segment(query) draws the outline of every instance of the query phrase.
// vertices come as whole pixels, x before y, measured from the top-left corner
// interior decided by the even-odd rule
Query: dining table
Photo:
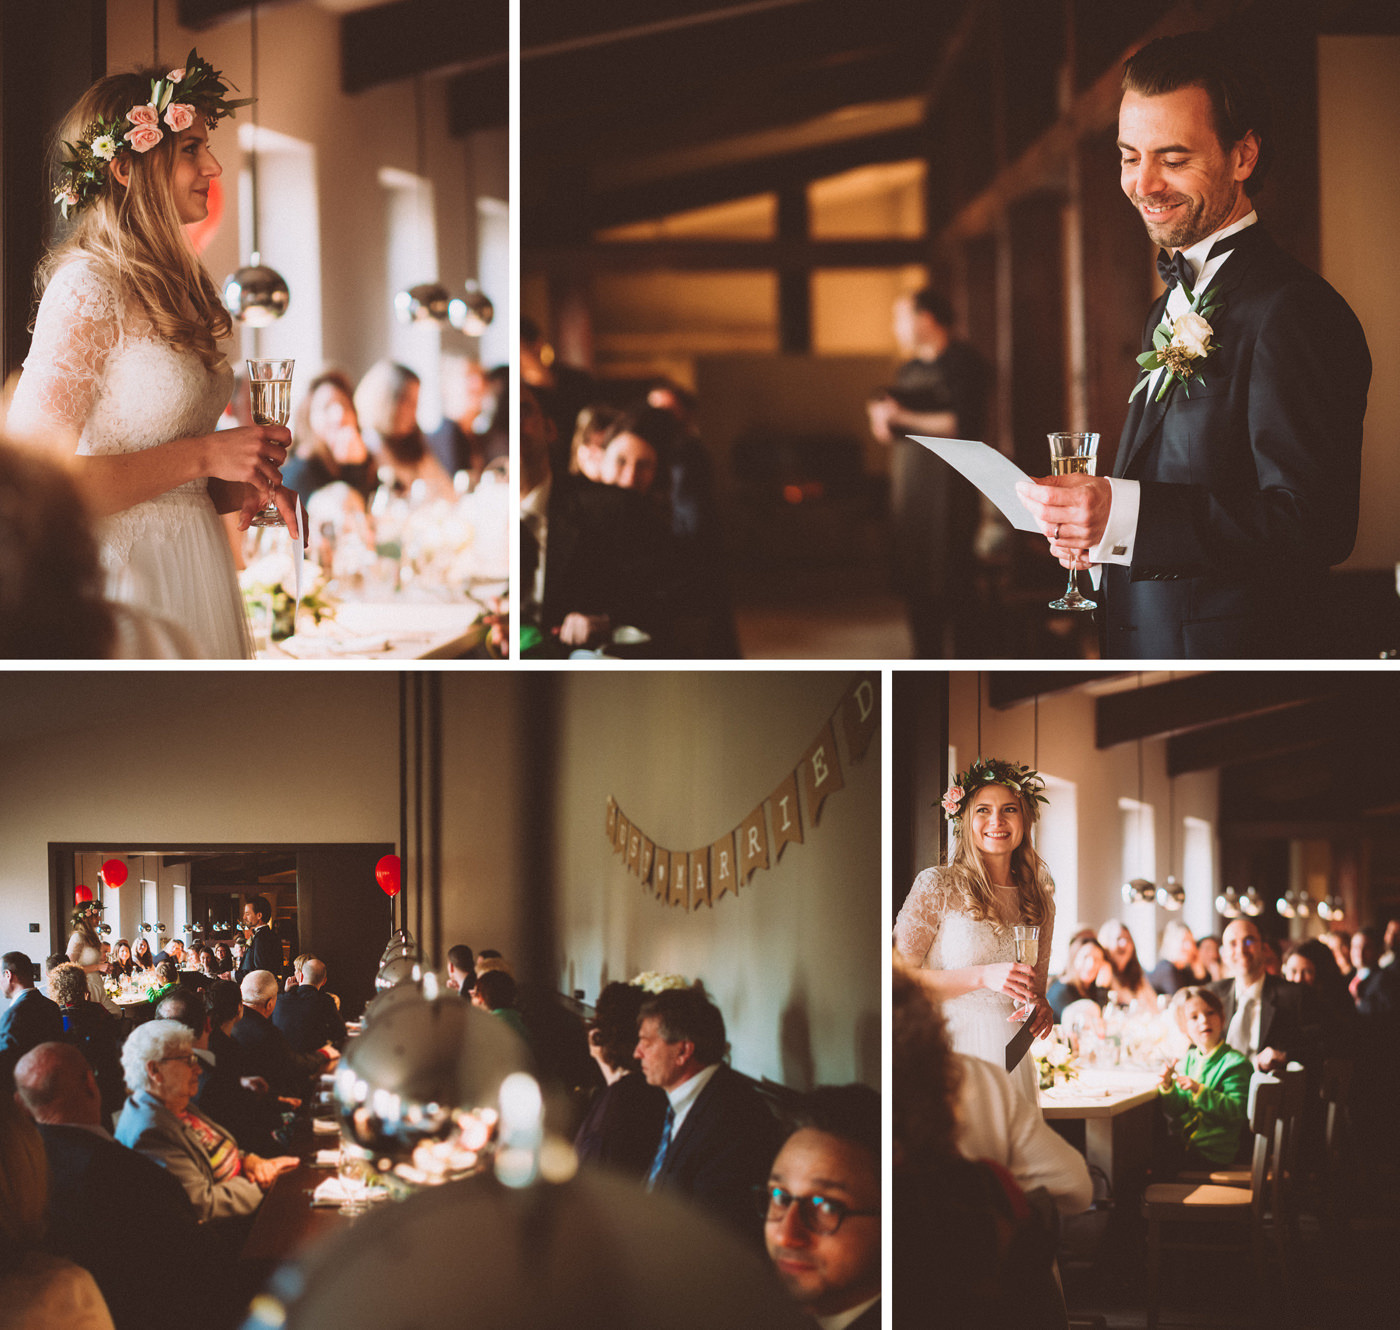
[[[490,611],[491,589],[478,589],[479,597],[463,595],[450,601],[381,600],[345,601],[337,606],[334,615],[317,622],[305,611],[298,617],[296,633],[284,639],[258,642],[257,658],[266,661],[311,660],[363,660],[450,659],[468,655],[481,645],[488,630],[482,616]]]
[[[1042,1114],[1049,1124],[1082,1150],[1091,1169],[1099,1169],[1109,1183],[1118,1206],[1135,1205],[1144,1188],[1151,1157],[1160,1073],[1146,1067],[1084,1067],[1076,1078],[1039,1092]]]

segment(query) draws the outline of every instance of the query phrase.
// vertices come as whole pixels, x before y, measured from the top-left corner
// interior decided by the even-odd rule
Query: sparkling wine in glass
[[[1051,457],[1051,475],[1079,474],[1095,475],[1096,457],[1100,434],[1091,432],[1057,432],[1048,435]],[[1078,591],[1076,569],[1070,568],[1065,592],[1059,599],[1049,602],[1049,608],[1074,611],[1093,610],[1098,604]]]
[[[366,1162],[351,1150],[349,1146],[342,1145],[337,1164],[337,1171],[343,1194],[343,1200],[339,1210],[340,1214],[350,1216],[363,1214],[367,1209],[368,1171]]]
[[[1012,926],[1016,962],[1034,967],[1038,959],[1038,948],[1039,926],[1020,924]],[[1016,1010],[1017,1018],[1023,1020],[1028,1019],[1034,1008],[1033,1002],[1028,1002]]]
[[[247,359],[252,419],[255,424],[263,426],[273,425],[286,426],[290,417],[292,375],[295,361],[291,359]],[[274,503],[270,502],[251,519],[251,526],[270,526],[283,524],[283,517]]]

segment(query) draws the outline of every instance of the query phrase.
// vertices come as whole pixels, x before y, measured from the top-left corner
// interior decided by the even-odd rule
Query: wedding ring
[[[1061,524],[1057,523],[1055,529],[1053,539],[1057,542],[1059,538],[1060,526]]]

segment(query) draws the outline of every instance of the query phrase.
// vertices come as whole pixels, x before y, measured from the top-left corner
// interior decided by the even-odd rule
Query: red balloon
[[[103,879],[109,887],[118,888],[124,884],[128,876],[128,870],[126,865],[122,860],[110,859],[103,863],[101,871]]]
[[[401,861],[398,855],[386,855],[378,861],[375,871],[376,880],[383,891],[391,898],[399,894],[401,887]]]
[[[89,887],[85,885],[77,885],[75,892],[75,903],[79,904],[91,902],[93,899],[93,893]]]

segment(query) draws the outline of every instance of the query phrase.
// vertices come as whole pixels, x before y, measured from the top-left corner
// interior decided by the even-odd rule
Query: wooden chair
[[[1145,1192],[1142,1211],[1148,1225],[1148,1330],[1154,1330],[1158,1323],[1161,1257],[1165,1225],[1228,1226],[1239,1230],[1238,1248],[1251,1252],[1259,1289],[1267,1289],[1266,1266],[1268,1239],[1265,1223],[1270,1212],[1270,1191],[1275,1188],[1283,1170],[1275,1168],[1271,1188],[1269,1164],[1281,1135],[1278,1131],[1284,1087],[1278,1078],[1256,1074],[1250,1089],[1250,1124],[1254,1139],[1249,1186],[1190,1181],[1149,1185]],[[1221,1249],[1222,1243],[1212,1234],[1209,1241],[1170,1243],[1172,1249]]]

